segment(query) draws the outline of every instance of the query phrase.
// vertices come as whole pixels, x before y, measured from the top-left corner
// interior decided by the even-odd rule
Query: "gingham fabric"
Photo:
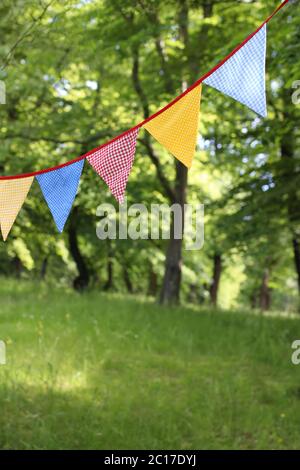
[[[195,151],[198,130],[199,118],[200,104],[202,85],[200,84],[169,108],[145,124],[143,127],[152,134],[154,138],[187,167],[190,168]]]
[[[0,222],[2,235],[4,240],[6,240],[8,235],[15,220],[22,206],[32,184],[34,177],[29,177],[27,178],[23,178],[8,180],[0,180]]]
[[[134,130],[117,139],[106,146],[96,151],[86,158],[94,169],[106,183],[114,196],[120,203],[123,202],[127,181],[131,170],[134,158],[136,146],[136,142],[138,133],[138,129],[134,129]]]
[[[250,40],[211,75],[203,82],[213,87],[225,94],[244,104],[263,117],[267,117],[265,86],[265,68],[266,46],[266,40],[267,30],[265,24]]]
[[[73,202],[77,192],[82,171],[84,163],[84,159],[56,170],[37,175],[36,177],[59,232],[62,232],[67,219],[71,210]]]

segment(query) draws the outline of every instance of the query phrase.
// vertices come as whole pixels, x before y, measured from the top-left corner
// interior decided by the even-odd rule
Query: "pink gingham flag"
[[[120,203],[123,202],[127,181],[131,170],[134,158],[136,146],[136,142],[139,129],[134,129],[102,148],[89,155],[87,159],[96,172],[98,173],[108,186],[115,197]]]

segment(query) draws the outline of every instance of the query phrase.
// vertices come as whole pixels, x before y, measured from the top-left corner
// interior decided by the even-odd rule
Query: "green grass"
[[[148,301],[94,292],[83,295],[48,288],[37,284],[11,282],[1,279],[0,336],[7,344],[7,364],[0,367],[0,447],[4,449],[153,449],[157,448],[170,449],[239,449],[300,448],[300,368],[291,364],[291,342],[300,337],[300,322],[296,319],[265,317],[239,313],[212,312],[201,309],[178,308],[174,309],[161,308]]]

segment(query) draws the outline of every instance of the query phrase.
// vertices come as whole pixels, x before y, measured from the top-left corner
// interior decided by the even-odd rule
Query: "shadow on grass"
[[[100,399],[95,390],[95,396],[85,397],[80,397],[80,390],[76,395],[72,392],[56,391],[49,389],[42,390],[34,387],[21,386],[13,388],[0,387],[0,404],[1,408],[0,423],[0,449],[89,449],[114,448],[122,443],[124,437],[118,430],[117,419],[111,420],[112,415],[108,413],[104,401]],[[130,427],[131,422],[126,425]],[[82,395],[86,395],[84,390]]]
[[[45,389],[28,386],[15,386],[11,387],[0,387],[0,449],[7,449],[116,449],[149,448],[158,449],[162,447],[171,449],[175,445],[192,448],[192,442],[189,442],[188,435],[194,432],[176,421],[176,414],[172,418],[172,403],[167,410],[165,403],[153,403],[145,401],[143,395],[138,393],[133,397],[111,396],[109,390],[104,393],[96,390],[77,390],[76,393],[56,390],[45,387]]]

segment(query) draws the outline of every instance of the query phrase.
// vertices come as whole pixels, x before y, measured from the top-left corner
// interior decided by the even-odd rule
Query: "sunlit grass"
[[[299,422],[300,416],[300,368],[291,364],[291,342],[300,336],[300,322],[296,319],[268,318],[240,313],[229,313],[180,307],[174,309],[162,308],[145,300],[93,292],[81,295],[36,284],[1,281],[0,339],[7,341],[7,366],[0,366],[0,448],[34,449],[75,448],[107,448],[111,449],[150,448],[298,448],[300,440]]]

